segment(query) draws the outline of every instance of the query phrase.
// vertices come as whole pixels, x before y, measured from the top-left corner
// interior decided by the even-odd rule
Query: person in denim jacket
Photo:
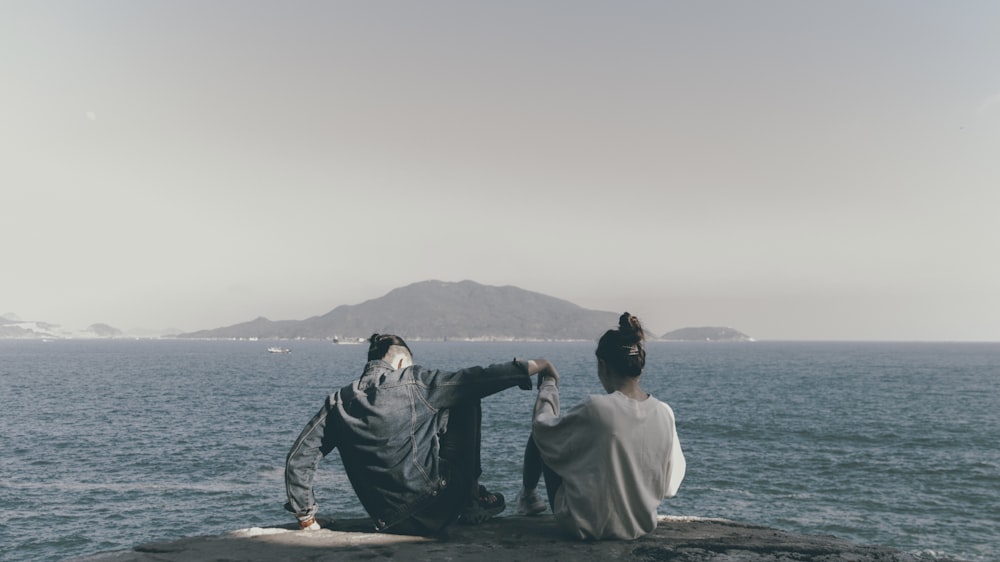
[[[532,387],[531,375],[555,368],[544,359],[472,367],[453,372],[427,369],[413,364],[412,353],[399,336],[374,334],[369,340],[368,361],[360,378],[329,396],[324,405],[300,433],[287,456],[285,469],[286,509],[295,514],[303,530],[320,529],[315,517],[317,510],[312,484],[319,461],[337,447],[348,477],[360,501],[375,523],[375,530],[404,534],[433,535],[457,520],[478,525],[504,509],[503,495],[489,492],[477,481],[481,474],[480,455],[481,399],[515,385],[529,391]]]

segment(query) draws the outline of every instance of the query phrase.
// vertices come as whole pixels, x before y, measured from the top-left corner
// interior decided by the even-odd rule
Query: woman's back
[[[561,525],[578,537],[591,539],[612,538],[631,539],[647,534],[656,528],[658,506],[663,498],[674,496],[684,475],[685,465],[677,437],[673,412],[669,406],[651,396],[644,400],[634,400],[617,391],[607,395],[591,396],[561,416],[535,418],[534,438],[544,462],[563,478],[552,508]]]

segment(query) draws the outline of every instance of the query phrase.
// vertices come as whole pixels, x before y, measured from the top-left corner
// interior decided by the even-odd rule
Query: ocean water
[[[1000,446],[1000,343],[842,343],[758,342],[747,344],[650,343],[643,387],[674,408],[689,470],[678,496],[661,504],[663,514],[725,518],[805,533],[834,535],[860,543],[887,545],[931,559],[950,556],[978,562],[1000,560]],[[328,394],[359,375],[367,346],[288,341],[289,354],[267,354],[265,342],[179,341],[7,341],[0,343],[0,560],[53,560],[127,548],[143,543],[291,522],[283,508],[283,463],[288,447]],[[445,369],[541,356],[553,360],[562,374],[561,397],[565,408],[599,389],[592,343],[509,343],[411,342],[418,364]],[[521,460],[534,393],[514,388],[484,402],[483,482],[513,500],[519,486]],[[322,516],[363,517],[335,452],[323,462],[315,484]]]

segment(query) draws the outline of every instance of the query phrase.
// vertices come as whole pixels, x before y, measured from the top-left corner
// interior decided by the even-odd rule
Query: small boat
[[[356,338],[342,339],[335,335],[332,339],[332,343],[343,345],[347,344],[354,345],[363,343],[368,340],[366,340],[363,338]]]
[[[266,349],[270,353],[276,353],[283,354],[290,353],[291,350],[289,348],[273,346]]]

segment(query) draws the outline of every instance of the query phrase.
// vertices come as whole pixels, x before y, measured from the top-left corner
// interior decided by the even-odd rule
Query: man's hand
[[[545,359],[534,359],[528,361],[528,365],[529,375],[538,375],[537,387],[540,387],[543,381],[543,379],[550,378],[558,385],[559,374],[552,363]]]

